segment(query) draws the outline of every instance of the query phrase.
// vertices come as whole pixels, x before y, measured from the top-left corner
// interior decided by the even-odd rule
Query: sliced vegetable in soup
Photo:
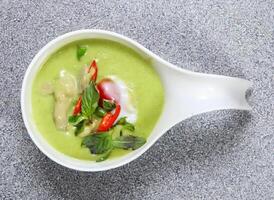
[[[72,43],[65,46],[50,56],[44,64],[34,80],[32,94],[32,107],[33,119],[37,127],[45,139],[56,149],[65,154],[79,159],[101,161],[114,157],[121,156],[144,145],[147,138],[153,129],[161,113],[164,99],[163,88],[160,79],[148,60],[145,59],[129,48],[117,43],[106,40],[85,40]]]

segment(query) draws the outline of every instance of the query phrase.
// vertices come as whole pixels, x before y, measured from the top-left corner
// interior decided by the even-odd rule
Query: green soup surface
[[[144,58],[131,49],[118,43],[107,40],[90,39],[73,42],[63,47],[51,55],[43,65],[37,75],[33,83],[32,90],[32,116],[37,128],[43,136],[54,148],[63,153],[72,157],[84,160],[94,160],[98,157],[90,153],[88,149],[81,146],[82,138],[75,136],[74,133],[67,131],[61,131],[56,129],[53,117],[54,103],[54,99],[53,95],[46,95],[41,93],[41,87],[46,83],[50,81],[54,81],[58,76],[61,70],[65,70],[77,77],[81,68],[85,65],[90,63],[92,59],[97,59],[98,69],[98,81],[107,76],[116,76],[124,82],[130,90],[130,96],[137,111],[137,119],[135,123],[135,135],[147,138],[152,131],[161,114],[164,102],[164,95],[162,83],[158,75],[151,65],[150,61]],[[77,45],[82,45],[87,47],[87,52],[79,61],[76,55]],[[110,156],[112,158],[126,154],[130,150],[114,149]]]

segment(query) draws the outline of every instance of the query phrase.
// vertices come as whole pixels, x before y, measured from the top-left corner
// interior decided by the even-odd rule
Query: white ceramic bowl
[[[22,87],[21,96],[21,106],[24,123],[31,138],[38,148],[48,157],[59,164],[72,169],[83,171],[101,171],[111,169],[125,164],[135,159],[148,149],[171,127],[182,120],[200,113],[221,109],[238,109],[249,110],[250,108],[245,99],[245,91],[251,86],[250,82],[242,79],[229,77],[206,74],[196,73],[181,69],[165,61],[138,43],[124,36],[111,32],[99,30],[79,30],[62,35],[51,41],[39,51],[30,64],[25,74]],[[68,156],[56,150],[42,137],[32,119],[32,112],[31,93],[33,81],[37,73],[49,56],[61,47],[74,41],[85,39],[93,39],[91,38],[103,39],[107,39],[121,43],[133,49],[145,57],[149,58],[160,77],[164,86],[165,102],[162,114],[155,127],[144,146],[119,158],[111,159],[98,163],[93,161],[81,160]]]
[[[126,37],[120,35],[115,33],[106,31],[98,30],[79,30],[62,35],[53,40],[43,47],[36,55],[28,67],[24,77],[21,94],[21,108],[24,122],[28,132],[31,138],[38,148],[48,157],[52,160],[59,164],[72,169],[83,171],[101,171],[117,167],[129,162],[137,157],[142,154],[145,150],[143,147],[130,153],[118,159],[112,159],[97,163],[93,161],[80,160],[66,155],[58,151],[49,144],[42,136],[39,132],[35,124],[32,119],[31,93],[33,81],[36,75],[42,66],[49,56],[61,47],[71,42],[83,39],[90,39],[94,38],[109,39],[122,43],[128,42],[128,43],[136,45],[136,47],[143,48],[142,46]]]

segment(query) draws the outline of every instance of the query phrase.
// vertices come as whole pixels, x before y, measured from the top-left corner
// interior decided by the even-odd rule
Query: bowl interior
[[[42,136],[37,129],[32,119],[31,93],[33,80],[47,58],[58,49],[65,45],[74,41],[85,39],[107,39],[121,43],[133,49],[143,56],[154,60],[156,56],[146,49],[137,43],[123,36],[110,32],[98,30],[80,30],[63,35],[53,40],[43,47],[33,59],[26,72],[23,83],[21,97],[21,106],[24,122],[30,136],[39,149],[47,156],[54,161],[66,167],[77,170],[84,171],[101,171],[117,167],[125,164],[135,159],[148,149],[162,134],[166,130],[162,130],[166,127],[158,125],[167,120],[161,115],[156,126],[147,140],[147,143],[140,148],[121,157],[115,158],[98,163],[93,161],[81,160],[68,156],[54,149]],[[164,109],[165,111],[165,104]]]

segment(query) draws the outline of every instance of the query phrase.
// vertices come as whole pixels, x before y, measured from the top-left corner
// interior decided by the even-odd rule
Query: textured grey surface
[[[233,1],[229,0],[215,1],[149,1],[69,1],[14,1],[0,0],[0,7],[0,78],[0,148],[1,152],[0,167],[0,199],[257,199],[274,199],[274,63],[274,4],[272,0],[259,1],[249,0]],[[245,78],[254,81],[253,93],[249,99],[253,112],[227,111],[212,112],[188,119],[170,130],[146,153],[138,159],[127,165],[110,171],[95,173],[83,173],[67,169],[51,161],[36,148],[27,133],[21,117],[20,106],[20,89],[24,73],[29,63],[38,50],[53,38],[66,32],[84,28],[98,28],[118,32],[136,40],[168,61],[188,69],[201,72],[227,75]]]

